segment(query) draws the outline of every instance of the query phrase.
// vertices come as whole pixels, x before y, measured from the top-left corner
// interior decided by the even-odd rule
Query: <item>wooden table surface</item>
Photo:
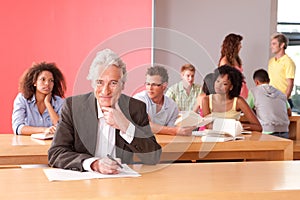
[[[292,115],[290,116],[289,117],[290,122],[289,127],[289,138],[293,140],[300,140],[300,115],[298,113],[292,112]],[[245,122],[247,122],[247,120],[243,114],[240,119],[240,121]]]
[[[208,142],[201,142],[201,137],[191,136],[192,137],[180,136],[156,135],[156,139],[163,149],[163,153],[161,157],[161,161],[170,160],[229,160],[233,159],[252,160],[293,160],[293,141],[291,140],[273,136],[259,133],[261,132],[253,132],[249,135],[244,135],[246,140],[240,140],[225,142],[218,142],[214,143]]]
[[[290,121],[289,130],[289,138],[293,140],[300,140],[300,115],[296,113],[294,113],[293,111],[292,116],[289,117]]]
[[[300,140],[296,141],[294,141],[293,154],[293,159],[300,160]]]
[[[45,175],[42,168],[26,169],[0,169],[0,189],[1,187],[0,199],[41,199],[45,200],[52,199],[120,199],[124,200],[129,199],[181,199],[211,199],[216,200],[221,199],[230,200],[241,199],[245,200],[288,199],[288,200],[299,199],[300,193],[300,161],[263,161],[259,162],[233,162],[211,163],[187,163],[150,166],[136,165],[132,167],[141,173],[142,177],[130,178],[125,178],[97,179],[73,181],[58,181],[50,182]]]
[[[11,134],[0,134],[0,165],[4,165],[33,164],[48,164],[47,157],[47,153],[52,141],[50,140],[41,140],[33,139],[29,136],[19,136]]]
[[[191,137],[180,136],[156,135],[157,141],[162,145],[163,151],[160,161],[188,160],[227,160],[231,159],[254,160],[293,160],[293,141],[273,136],[263,135],[257,132],[254,132],[250,135],[245,135],[245,140],[214,143],[202,143],[200,137],[190,136]],[[0,165],[36,164],[47,164],[47,153],[51,143],[51,140],[41,140],[33,139],[28,136],[18,136],[11,134],[0,134]]]

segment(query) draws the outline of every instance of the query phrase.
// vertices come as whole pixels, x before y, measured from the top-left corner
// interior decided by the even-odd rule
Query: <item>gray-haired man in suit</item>
[[[83,171],[95,171],[106,174],[114,174],[119,172],[119,166],[117,162],[132,163],[134,154],[145,164],[155,164],[159,162],[161,152],[161,148],[152,133],[149,124],[148,116],[146,112],[146,105],[142,102],[125,95],[121,94],[126,78],[126,66],[117,54],[107,48],[97,53],[90,67],[89,74],[87,78],[91,81],[94,91],[87,94],[80,95],[67,98],[61,112],[61,117],[51,146],[48,152],[49,165],[53,167]],[[108,154],[116,158],[117,161],[112,160],[106,156]]]

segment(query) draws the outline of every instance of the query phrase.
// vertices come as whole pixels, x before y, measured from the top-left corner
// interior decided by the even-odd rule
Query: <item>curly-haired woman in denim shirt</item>
[[[54,133],[56,129],[56,124],[58,123],[60,110],[64,101],[64,95],[66,88],[66,84],[64,76],[55,63],[49,63],[43,62],[41,63],[35,64],[24,73],[20,80],[19,90],[20,92],[16,97],[14,101],[14,106],[12,116],[12,127],[15,134],[20,135],[30,135],[34,133]]]

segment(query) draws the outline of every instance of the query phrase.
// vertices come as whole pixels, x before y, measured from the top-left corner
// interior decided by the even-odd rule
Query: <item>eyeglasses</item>
[[[147,86],[158,87],[162,85],[162,83],[158,84],[157,83],[153,83],[145,82],[146,87]]]
[[[115,88],[119,85],[119,81],[118,81],[113,80],[109,82],[108,85],[110,88]],[[96,80],[96,86],[99,87],[104,87],[106,83],[102,80]]]

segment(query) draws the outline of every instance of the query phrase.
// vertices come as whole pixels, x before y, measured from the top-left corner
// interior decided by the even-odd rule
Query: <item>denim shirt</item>
[[[22,128],[24,126],[49,127],[53,125],[48,111],[46,108],[42,115],[39,113],[38,108],[36,104],[36,100],[35,95],[29,100],[27,100],[20,92],[16,97],[14,101],[14,104],[12,116],[12,124],[13,132],[18,135],[19,135]],[[51,104],[56,113],[60,114],[61,109],[64,101],[65,100],[58,96],[55,96],[55,101],[52,97],[51,102]]]

